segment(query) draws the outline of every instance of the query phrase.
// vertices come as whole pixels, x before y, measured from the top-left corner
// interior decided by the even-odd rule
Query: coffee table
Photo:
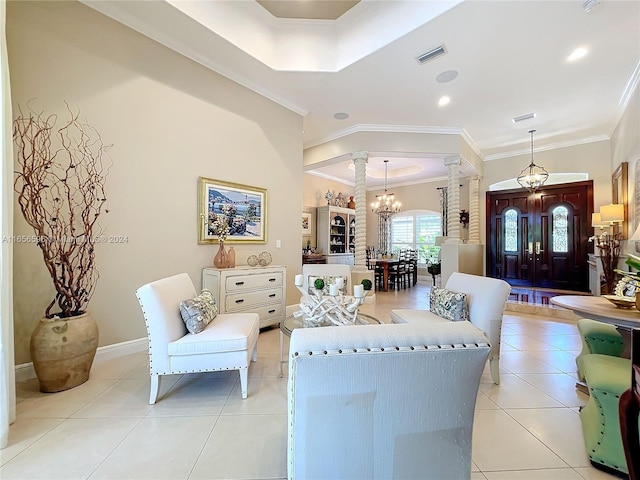
[[[280,377],[283,378],[283,365],[286,361],[283,357],[284,336],[290,337],[293,330],[300,328],[315,328],[329,326],[336,326],[328,320],[327,322],[316,326],[305,326],[303,317],[298,318],[293,315],[289,315],[280,324]],[[372,325],[381,324],[381,322],[373,316],[361,313],[358,312],[355,325]]]

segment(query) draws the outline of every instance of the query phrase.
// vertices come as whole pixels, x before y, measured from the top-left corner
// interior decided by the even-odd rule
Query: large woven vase
[[[31,355],[40,386],[41,392],[57,392],[67,390],[86,382],[97,350],[99,334],[97,325],[89,312],[78,316],[61,319],[54,319],[42,318],[31,336],[30,347]]]

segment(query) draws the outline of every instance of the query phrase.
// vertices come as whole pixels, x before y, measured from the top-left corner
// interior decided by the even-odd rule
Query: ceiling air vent
[[[418,63],[423,64],[435,58],[448,53],[444,45],[441,45],[431,50],[417,56],[416,59]]]
[[[536,114],[534,113],[530,113],[528,114],[523,115],[516,117],[515,116],[512,120],[513,123],[516,123],[534,118],[536,117]]]

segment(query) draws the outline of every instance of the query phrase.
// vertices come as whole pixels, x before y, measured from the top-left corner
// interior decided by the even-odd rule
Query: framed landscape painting
[[[223,238],[225,243],[266,243],[267,193],[266,189],[200,177],[198,190],[199,244],[218,243],[219,235]]]

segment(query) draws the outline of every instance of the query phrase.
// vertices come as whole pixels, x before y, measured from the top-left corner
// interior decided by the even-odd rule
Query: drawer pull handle
[[[245,282],[243,281],[239,281],[235,283],[237,285],[235,286],[240,286],[244,285]]]
[[[236,304],[240,304],[244,302],[244,299],[239,299],[235,301]]]
[[[275,293],[272,294],[271,295],[270,293],[269,298],[273,298],[277,296],[276,295]]]
[[[267,281],[271,282],[275,282],[276,280],[276,278],[271,278]]]
[[[273,309],[268,311],[269,314],[272,314],[277,310]]]

